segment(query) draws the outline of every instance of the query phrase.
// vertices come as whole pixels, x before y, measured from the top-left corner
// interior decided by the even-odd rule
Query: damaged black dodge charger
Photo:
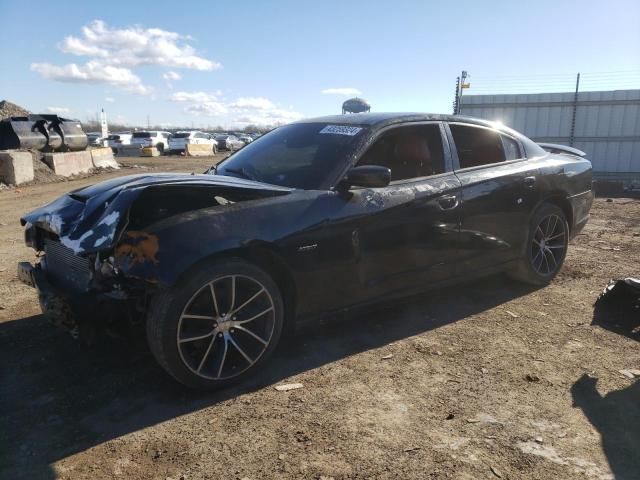
[[[411,294],[461,279],[502,271],[534,284],[547,284],[562,267],[569,241],[587,223],[592,199],[590,162],[573,149],[547,151],[515,131],[493,123],[464,117],[415,114],[357,114],[308,120],[281,127],[250,144],[201,175],[145,174],[117,178],[72,192],[23,217],[27,244],[39,253],[38,264],[20,263],[19,278],[37,288],[44,313],[54,322],[83,335],[93,326],[144,319],[150,348],[160,365],[177,380],[192,387],[212,388],[236,381],[257,370],[270,357],[283,333],[301,319],[312,319],[330,312]]]

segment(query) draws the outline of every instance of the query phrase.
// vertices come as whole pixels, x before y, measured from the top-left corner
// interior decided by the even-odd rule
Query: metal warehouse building
[[[526,94],[494,95],[469,95],[461,97],[460,114],[501,122],[523,133],[535,141],[570,145],[586,152],[593,165],[594,173],[605,176],[640,178],[640,89],[608,91]]]

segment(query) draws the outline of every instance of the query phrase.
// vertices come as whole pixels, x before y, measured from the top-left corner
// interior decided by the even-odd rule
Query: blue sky
[[[585,88],[640,88],[640,4],[639,0],[579,1],[398,1],[390,2],[325,0],[321,2],[283,1],[258,2],[164,1],[54,2],[0,0],[0,18],[2,25],[0,96],[36,112],[51,110],[84,120],[104,106],[110,118],[133,124],[146,124],[148,114],[152,124],[208,126],[279,122],[339,112],[341,102],[357,91],[378,111],[421,111],[450,113],[456,75],[464,68],[470,73],[471,88],[464,93],[572,90],[575,72],[584,72]]]

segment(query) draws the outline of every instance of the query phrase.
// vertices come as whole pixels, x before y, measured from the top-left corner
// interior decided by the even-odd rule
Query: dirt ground
[[[243,386],[207,394],[189,391],[176,384],[156,366],[144,343],[105,338],[98,346],[86,347],[46,323],[40,314],[35,292],[18,281],[14,268],[19,260],[32,260],[35,254],[24,246],[18,216],[72,189],[116,176],[149,171],[203,171],[213,159],[170,158],[122,159],[125,169],[82,179],[0,191],[0,478],[165,479],[355,478],[486,479],[640,479],[640,380],[627,378],[618,370],[640,368],[639,332],[618,324],[626,319],[592,307],[594,300],[610,278],[640,275],[640,201],[628,199],[596,199],[587,229],[572,242],[564,269],[550,286],[535,290],[498,276],[473,284],[435,291],[369,312],[361,312],[302,331],[281,347],[266,372]],[[274,385],[301,381],[305,388],[286,392],[275,391]]]

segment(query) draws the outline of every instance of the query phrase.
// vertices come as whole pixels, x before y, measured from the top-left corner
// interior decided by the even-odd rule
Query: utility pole
[[[453,115],[457,114],[458,110],[459,93],[460,89],[460,76],[456,77],[456,87],[453,104]]]
[[[569,143],[570,147],[574,145],[575,135],[575,128],[576,120],[577,106],[579,93],[580,73],[577,73],[575,91],[574,95],[573,106],[571,126]]]
[[[150,117],[148,113],[147,116],[147,129],[150,129]]]
[[[463,70],[461,73],[459,85],[459,92],[457,102],[457,109],[456,114],[459,114],[461,110],[462,106],[462,99],[463,91],[465,88],[469,88],[470,84],[464,82],[467,80],[468,72]]]

